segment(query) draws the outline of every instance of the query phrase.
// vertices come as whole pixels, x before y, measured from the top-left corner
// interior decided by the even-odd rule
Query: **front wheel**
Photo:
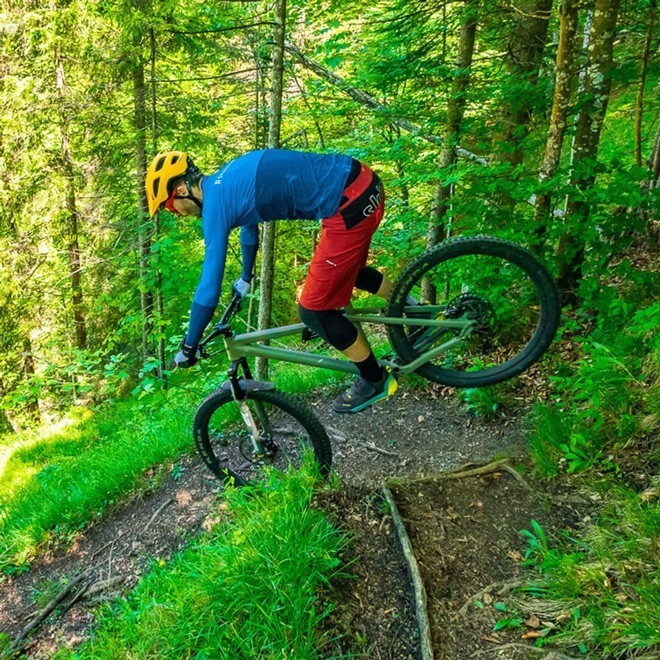
[[[196,412],[193,424],[194,438],[198,450],[211,471],[224,482],[242,486],[259,479],[269,466],[284,471],[290,466],[298,470],[307,454],[318,463],[322,475],[327,475],[332,463],[331,446],[326,432],[310,408],[303,402],[276,390],[255,390],[245,392],[245,398],[240,402],[235,401],[230,391],[216,390],[203,401]]]
[[[531,252],[512,242],[487,236],[477,236],[450,240],[432,248],[413,261],[395,282],[388,301],[387,316],[415,320],[409,325],[388,325],[388,334],[393,347],[405,364],[431,354],[431,359],[420,365],[416,372],[434,382],[457,387],[478,387],[495,384],[521,373],[542,355],[556,334],[560,313],[558,294],[550,274]],[[434,320],[435,326],[419,325],[426,319]]]

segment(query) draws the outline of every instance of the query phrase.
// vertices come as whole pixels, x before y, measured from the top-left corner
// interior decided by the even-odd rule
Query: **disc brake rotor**
[[[495,313],[492,304],[485,298],[476,294],[468,293],[463,293],[450,300],[445,311],[445,318],[456,319],[465,316],[467,319],[475,322],[473,332],[484,334],[492,328],[495,318]]]

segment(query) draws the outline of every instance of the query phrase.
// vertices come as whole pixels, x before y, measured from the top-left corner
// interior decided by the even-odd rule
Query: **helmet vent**
[[[178,155],[174,155],[171,162],[172,165],[179,161],[180,160],[180,156]]]
[[[159,159],[157,163],[156,162],[155,171],[157,172],[161,170],[165,162],[166,156],[163,156],[163,157]]]
[[[153,195],[155,199],[158,195],[158,191],[159,187],[160,177],[158,177],[154,179],[153,184]]]

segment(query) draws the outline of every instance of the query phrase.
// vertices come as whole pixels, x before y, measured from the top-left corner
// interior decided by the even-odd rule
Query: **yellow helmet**
[[[147,171],[145,179],[145,189],[147,197],[150,217],[154,215],[159,208],[167,201],[175,184],[189,173],[189,168],[197,169],[189,159],[186,153],[178,151],[171,151],[159,154],[153,159]]]

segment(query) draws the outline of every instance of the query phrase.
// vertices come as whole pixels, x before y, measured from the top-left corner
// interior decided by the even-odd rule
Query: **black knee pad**
[[[374,294],[376,294],[380,288],[384,278],[383,274],[375,268],[368,266],[364,266],[359,272],[355,283],[355,287],[361,290]]]
[[[358,331],[355,325],[345,317],[343,313],[338,310],[325,310],[317,311],[308,309],[299,304],[298,309],[299,315],[303,323],[310,329],[320,336],[332,346],[338,350],[343,351],[352,345],[358,337]]]

